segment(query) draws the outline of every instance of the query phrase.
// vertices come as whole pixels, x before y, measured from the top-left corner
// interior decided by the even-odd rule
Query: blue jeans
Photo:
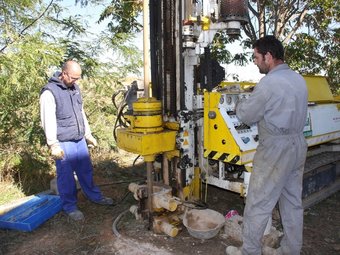
[[[84,139],[74,141],[60,142],[60,145],[64,152],[64,158],[61,160],[56,160],[57,182],[59,194],[62,201],[63,209],[67,214],[77,209],[77,191],[74,173],[75,172],[82,190],[87,198],[92,201],[99,201],[103,197],[100,190],[93,182],[93,169],[89,153],[85,139]]]

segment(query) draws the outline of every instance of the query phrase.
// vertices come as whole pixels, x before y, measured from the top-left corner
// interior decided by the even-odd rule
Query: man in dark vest
[[[71,60],[64,63],[61,72],[57,72],[48,81],[41,91],[40,98],[40,112],[42,125],[45,132],[47,143],[51,150],[51,154],[56,162],[57,182],[58,190],[62,203],[63,209],[72,220],[84,220],[84,215],[77,207],[77,193],[76,182],[74,176],[75,171],[80,185],[86,197],[93,202],[103,205],[112,205],[114,201],[110,198],[104,197],[99,189],[93,182],[93,169],[87,146],[88,145],[96,146],[98,141],[93,137],[84,111],[80,89],[76,83],[81,77],[81,66],[76,62]]]

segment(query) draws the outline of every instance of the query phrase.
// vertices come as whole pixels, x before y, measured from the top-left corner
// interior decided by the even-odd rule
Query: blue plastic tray
[[[21,205],[13,209],[5,214],[0,216],[0,228],[11,229],[30,232],[37,228],[37,227],[60,211],[62,209],[62,205],[61,200],[59,196],[51,195],[35,195],[34,197]]]

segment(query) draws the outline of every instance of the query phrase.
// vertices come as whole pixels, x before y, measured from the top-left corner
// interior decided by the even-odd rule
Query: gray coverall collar
[[[271,74],[277,71],[286,70],[290,69],[288,65],[285,63],[281,63],[283,64],[280,64],[274,67],[274,68],[269,71],[267,75],[270,74]]]

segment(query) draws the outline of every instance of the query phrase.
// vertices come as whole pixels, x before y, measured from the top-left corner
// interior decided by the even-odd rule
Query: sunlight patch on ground
[[[118,252],[117,254],[126,255],[124,254],[137,255],[146,255],[144,254],[157,255],[161,254],[164,255],[169,255],[173,254],[173,253],[166,251],[168,250],[158,248],[152,244],[150,243],[145,243],[137,242],[133,240],[126,238],[118,238],[114,243],[115,250],[119,251]]]
[[[20,198],[25,197],[25,195],[19,187],[8,182],[0,182],[0,195],[1,193],[0,200],[0,205],[2,205],[10,202],[16,199]]]

